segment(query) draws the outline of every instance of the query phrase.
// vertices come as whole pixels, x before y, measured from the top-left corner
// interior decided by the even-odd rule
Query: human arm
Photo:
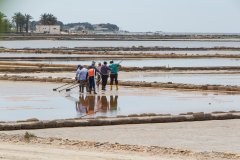
[[[75,80],[79,80],[78,79],[80,75],[80,70],[79,69],[76,71]]]

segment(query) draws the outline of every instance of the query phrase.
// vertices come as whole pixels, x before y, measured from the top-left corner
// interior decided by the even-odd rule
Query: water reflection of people
[[[110,110],[115,110],[113,111],[117,110],[118,104],[118,96],[116,95],[113,99],[113,95],[111,95],[110,98]]]
[[[102,111],[102,112],[106,113],[109,109],[109,103],[106,96],[102,96],[101,99],[102,109],[101,107]]]
[[[76,111],[82,115],[86,115],[87,113],[87,101],[86,96],[84,100],[84,95],[80,95],[79,100],[80,101],[76,102]]]
[[[105,113],[105,114],[109,112],[117,111],[118,105],[118,96],[112,96],[108,97],[104,95],[105,96],[97,95],[99,96],[91,95],[86,95],[84,99],[84,95],[80,95],[79,100],[80,101],[76,102],[76,111],[82,116],[93,115],[96,113]],[[110,99],[110,103],[109,101],[108,99]]]

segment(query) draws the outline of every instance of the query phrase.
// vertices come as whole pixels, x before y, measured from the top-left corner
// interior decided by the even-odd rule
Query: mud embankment
[[[140,87],[149,87],[165,89],[185,90],[191,90],[204,91],[208,91],[227,92],[233,94],[240,94],[240,86],[232,86],[226,85],[228,86],[222,85],[198,85],[190,84],[174,83],[170,82],[166,83],[156,82],[148,82],[128,81],[119,81],[119,83],[121,86]],[[67,78],[54,78],[50,77],[46,78],[41,78],[26,76],[13,76],[3,75],[5,76],[0,76],[0,80],[17,81],[28,81],[47,82],[66,83],[70,83],[75,82],[75,80]]]
[[[191,54],[191,51],[203,51],[210,50],[208,51],[214,50],[219,51],[223,50],[224,51],[240,51],[240,48],[186,48],[172,48],[150,47],[133,47],[129,48],[115,47],[84,47],[80,48],[68,48],[70,49],[65,48],[61,48],[35,49],[12,49],[0,48],[0,53],[23,53],[50,54],[48,53],[55,54],[64,54],[68,55],[72,54],[81,55],[91,55],[112,56],[122,56],[122,58],[240,58],[240,55],[234,54],[217,54],[219,53],[213,54]],[[149,51],[160,51],[158,52],[165,51],[185,51],[190,53],[183,54],[169,53],[165,54],[151,53],[143,53]],[[98,58],[100,57],[95,57]]]
[[[29,53],[34,53],[38,55],[43,54],[63,54],[67,55],[64,57],[41,57],[43,58],[39,57],[38,58],[34,57],[28,57],[28,59],[59,59],[63,58],[68,59],[73,59],[74,57],[70,57],[67,56],[68,55],[74,54],[79,55],[88,55],[84,58],[90,58],[89,55],[96,55],[96,57],[92,56],[90,57],[95,59],[104,58],[112,58],[113,55],[115,59],[119,57],[128,59],[135,58],[240,58],[240,55],[234,54],[217,54],[219,53],[213,54],[191,54],[191,51],[204,51],[209,50],[200,49],[199,50],[195,48],[194,49],[186,48],[173,49],[169,48],[164,49],[154,48],[123,48],[119,47],[113,48],[105,48],[99,47],[97,48],[85,48],[75,49],[77,48],[69,49],[51,49],[53,48],[45,49],[10,49],[0,48],[0,53],[22,53],[26,54]],[[165,51],[182,51],[180,50],[185,51],[190,53],[181,54],[171,53],[162,54],[154,53],[145,53],[143,52],[154,51],[160,51],[158,52]],[[226,49],[216,49],[216,52],[220,50],[233,51],[238,50],[236,51],[240,51],[240,47],[239,49],[235,48],[234,49],[228,48],[229,49],[224,48]],[[14,57],[1,57],[1,59],[7,59],[12,58]],[[26,57],[22,57],[22,58],[22,59],[26,59]],[[79,58],[81,57],[76,57],[75,58],[81,59]],[[21,57],[18,57],[19,60]],[[210,51],[211,49],[209,48]],[[138,52],[135,51],[140,51]]]
[[[20,63],[4,62],[0,62],[0,72],[4,72],[19,73],[25,73],[42,72],[65,72],[65,71],[69,72],[74,71],[76,70],[76,66],[72,65],[58,65],[50,64],[52,65],[46,64],[38,64],[24,63]]]
[[[45,72],[75,72],[76,70],[76,65],[68,65],[54,64],[50,64],[30,63],[23,63],[5,62],[0,62],[0,72],[22,73]],[[216,67],[168,67],[164,66],[156,67],[126,67],[122,66],[119,70],[128,72],[145,71],[162,71],[166,72],[175,71],[240,71],[240,66],[226,66],[220,67],[222,66]],[[84,66],[87,67],[89,66]]]
[[[98,117],[94,119],[66,119],[46,121],[39,121],[39,120],[35,118],[29,119],[25,121],[9,122],[0,122],[0,131],[13,130],[37,129],[52,128],[73,127],[96,126],[118,125],[129,124],[134,124],[157,123],[162,123],[183,122],[200,121],[217,120],[240,119],[240,112],[236,111],[232,111],[228,112],[221,112],[205,113],[201,112],[197,113],[186,113],[179,115],[172,115],[166,114],[168,115],[147,114],[135,115],[123,116],[119,116],[115,118],[99,117]]]
[[[66,47],[50,48],[17,48],[19,49],[12,48],[8,48],[0,47],[0,52],[19,52],[23,51],[28,52],[33,52],[42,53],[48,51],[56,52],[65,51],[74,51],[91,52],[95,52],[99,51],[104,52],[108,52],[115,51],[113,52],[120,51],[125,51],[123,52],[129,51],[133,51],[131,52],[138,51],[222,51],[240,51],[240,47],[212,47],[208,48],[204,47],[163,47],[157,46],[153,47],[139,46],[133,46],[129,47],[78,47],[70,48]]]

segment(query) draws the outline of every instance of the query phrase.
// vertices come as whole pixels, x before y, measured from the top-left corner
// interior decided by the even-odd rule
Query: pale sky
[[[6,14],[9,18],[12,17],[15,12],[20,12],[29,14],[33,16],[35,20],[39,20],[40,15],[44,13],[51,13],[64,23],[78,22],[103,23],[112,23],[118,25],[121,30],[136,31],[152,31],[175,32],[213,32],[236,33],[240,33],[240,0],[0,0],[0,1],[6,1],[7,4],[0,4],[0,11]]]

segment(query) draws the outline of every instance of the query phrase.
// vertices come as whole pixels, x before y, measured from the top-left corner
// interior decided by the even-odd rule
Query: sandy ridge
[[[240,155],[231,153],[211,152],[193,152],[188,150],[184,150],[154,146],[146,147],[148,146],[128,145],[123,145],[117,143],[113,144],[106,142],[105,143],[73,140],[58,138],[51,137],[47,138],[35,137],[27,139],[22,135],[14,135],[0,134],[0,141],[10,144],[13,144],[12,147],[19,145],[33,145],[38,148],[39,146],[44,145],[50,146],[54,148],[59,148],[57,147],[65,148],[73,150],[83,150],[103,152],[107,152],[109,153],[114,152],[121,153],[142,154],[146,156],[155,157],[171,157],[172,160],[179,159],[190,159],[221,160],[229,160],[227,159],[235,160],[239,159]],[[0,145],[0,149],[5,145]]]

